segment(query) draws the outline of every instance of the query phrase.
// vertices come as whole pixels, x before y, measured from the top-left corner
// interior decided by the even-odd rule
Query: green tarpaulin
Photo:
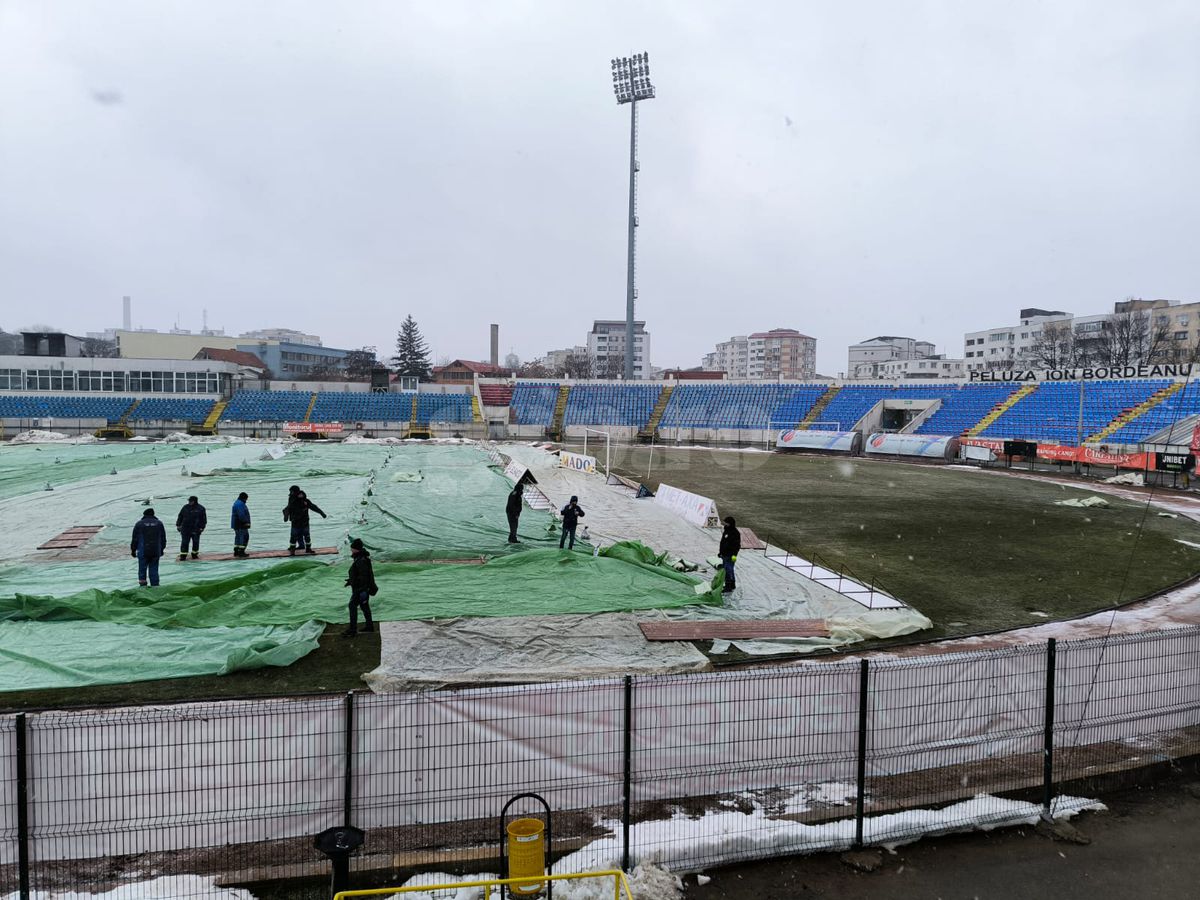
[[[0,690],[24,690],[105,684],[215,674],[269,666],[287,666],[314,650],[325,626],[312,621],[299,626],[184,629],[166,629],[88,621],[48,622],[6,622],[0,632]]]
[[[484,565],[445,565],[429,563],[377,563],[374,570],[380,591],[371,604],[375,618],[382,621],[478,616],[500,616],[611,612],[720,602],[719,587],[704,585],[704,594],[696,593],[697,580],[666,568],[649,549],[637,544],[621,544],[598,556],[566,550],[534,550],[493,560]],[[262,570],[219,580],[161,586],[154,590],[86,590],[61,598],[23,594],[0,598],[0,620],[74,621],[87,620],[168,627],[191,627],[296,624],[311,620],[338,622],[347,620],[346,568],[296,559]]]

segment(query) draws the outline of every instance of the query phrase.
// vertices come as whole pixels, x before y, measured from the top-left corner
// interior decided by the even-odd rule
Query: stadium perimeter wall
[[[869,820],[872,816],[986,794],[1031,791],[1048,800],[1062,781],[1138,767],[1200,751],[1200,626],[1157,633],[906,659],[854,660],[742,671],[389,695],[357,695],[191,704],[101,711],[57,711],[0,716],[0,891],[13,890],[21,847],[33,862],[32,887],[56,878],[55,861],[218,848],[236,868],[252,843],[302,840],[345,819],[366,830],[376,853],[427,831],[439,852],[458,846],[436,836],[441,825],[494,818],[507,797],[530,790],[543,794],[557,814],[578,809],[585,824],[556,830],[556,837],[589,840],[592,817],[637,821],[658,803],[758,791],[834,797],[828,809],[796,808],[824,819]],[[747,840],[685,851],[676,866],[695,868],[805,849],[803,833],[785,847],[770,839],[780,820],[749,816],[733,820]],[[904,827],[916,838],[926,826],[918,816]]]

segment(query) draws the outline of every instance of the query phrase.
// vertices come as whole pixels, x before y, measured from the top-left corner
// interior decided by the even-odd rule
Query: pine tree
[[[413,317],[409,314],[403,322],[397,337],[396,354],[392,357],[391,362],[394,373],[399,376],[414,376],[426,381],[431,375],[429,350]]]

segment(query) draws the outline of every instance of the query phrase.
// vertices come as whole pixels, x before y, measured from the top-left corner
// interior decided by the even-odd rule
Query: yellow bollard
[[[545,872],[545,858],[544,821],[534,818],[518,818],[507,825],[508,847],[508,878],[517,878],[543,876]],[[539,893],[545,884],[544,879],[539,881],[510,885],[510,892],[518,896],[530,896]]]

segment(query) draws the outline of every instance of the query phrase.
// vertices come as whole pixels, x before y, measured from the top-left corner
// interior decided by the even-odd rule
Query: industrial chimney
[[[131,298],[128,296],[123,296],[123,330],[128,331],[132,331],[131,322]]]
[[[494,367],[499,365],[498,349],[499,345],[499,324],[490,324],[490,362]]]

